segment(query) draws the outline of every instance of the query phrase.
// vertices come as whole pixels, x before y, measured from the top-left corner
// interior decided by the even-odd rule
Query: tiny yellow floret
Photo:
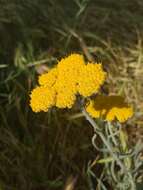
[[[97,118],[101,118],[107,121],[112,121],[117,119],[121,123],[126,121],[133,115],[133,111],[132,107],[131,107],[126,103],[125,102],[123,97],[119,96],[107,96],[97,95],[94,100],[90,100],[86,107],[86,110],[92,117]]]
[[[46,87],[40,86],[42,87],[36,87],[31,93],[30,98],[31,96],[30,105],[31,107],[34,112],[38,112],[42,111],[47,112],[49,108],[55,105],[55,97],[56,93],[54,89],[52,88],[50,89]]]

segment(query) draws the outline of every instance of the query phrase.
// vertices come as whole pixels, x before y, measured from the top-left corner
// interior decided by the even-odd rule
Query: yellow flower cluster
[[[44,111],[46,112],[51,107],[55,104],[55,94],[56,96],[54,89],[52,88],[50,89],[46,87],[42,86],[38,87],[37,87],[33,90],[31,96],[30,94],[31,98],[30,105],[31,106],[33,111],[35,112]]]
[[[97,95],[94,100],[90,100],[86,107],[86,110],[92,117],[97,118],[101,118],[108,121],[112,121],[116,119],[117,120],[122,123],[123,122],[125,122],[128,118],[132,117],[133,113],[133,109],[126,103],[125,102],[123,97],[119,96],[107,96]]]
[[[58,75],[57,68],[55,68],[51,69],[48,73],[42,74],[39,78],[39,83],[41,86],[45,86],[50,88],[51,87],[53,86],[56,81],[57,75]]]
[[[43,111],[47,111],[50,107],[55,106],[59,108],[71,108],[75,102],[76,98],[76,95],[79,94],[85,97],[90,96],[98,91],[100,87],[104,82],[105,80],[106,74],[103,70],[101,64],[92,63],[88,63],[86,64],[82,55],[76,54],[71,54],[71,55],[67,57],[60,60],[55,68],[51,69],[48,73],[44,74],[39,77],[39,81],[40,87],[38,87],[32,91],[31,96],[30,104],[32,108],[32,110],[36,112]]]
[[[105,73],[104,71],[103,73],[102,65],[100,64],[88,63],[88,64],[81,68],[81,72],[79,73],[78,88],[79,94],[80,94],[85,97],[90,96],[94,93],[97,93],[100,87],[103,83],[105,79],[106,74]]]
[[[64,108],[66,107],[71,108],[73,105],[76,99],[77,87],[78,77],[81,69],[85,64],[83,56],[78,54],[73,54],[60,60],[57,66],[58,72],[58,77],[55,86],[57,93],[57,97],[56,106],[59,108]]]

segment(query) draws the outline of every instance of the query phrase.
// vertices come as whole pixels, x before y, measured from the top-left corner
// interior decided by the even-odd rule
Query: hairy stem
[[[101,130],[95,122],[93,118],[91,117],[90,116],[86,111],[84,107],[82,111],[82,112],[86,119],[87,120],[88,120],[90,124],[91,124],[94,129],[94,132],[98,134],[100,137],[102,141],[105,145],[112,156],[113,158],[120,167],[121,168],[121,172],[124,176],[124,174],[128,176],[131,186],[131,190],[136,190],[136,185],[135,185],[133,177],[130,171],[125,167],[124,163],[120,160],[118,156],[113,150],[113,148],[109,141],[107,140],[105,136]]]

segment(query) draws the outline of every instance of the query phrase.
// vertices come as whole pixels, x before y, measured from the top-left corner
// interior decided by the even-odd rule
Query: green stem
[[[110,122],[107,122],[107,126],[109,130],[112,140],[116,147],[117,145],[118,147],[118,144],[115,137],[114,136],[114,132],[113,134],[112,127],[113,127]]]
[[[95,122],[89,115],[86,111],[84,108],[82,112],[86,118],[93,127],[95,132],[98,133],[98,134],[102,140],[104,144],[105,144],[112,156],[113,156],[114,160],[116,160],[118,164],[121,168],[124,173],[126,170],[123,165],[121,161],[119,160],[117,156],[112,150],[111,146],[107,140],[106,139],[104,135],[100,130],[96,123]]]
[[[125,173],[129,177],[132,188],[131,186],[131,190],[136,190],[136,186],[133,179],[132,175],[129,170],[127,170],[123,163],[121,161],[118,157],[113,151],[110,143],[109,143],[99,127],[97,125],[94,120],[94,118],[93,120],[87,112],[86,111],[84,107],[82,111],[82,112],[85,117],[93,127],[94,128],[94,132],[96,132],[100,137],[107,148],[115,161],[116,161],[119,166],[120,166],[122,173]]]

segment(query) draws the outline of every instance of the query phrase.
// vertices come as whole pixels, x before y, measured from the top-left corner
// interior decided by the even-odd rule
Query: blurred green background
[[[128,122],[127,127],[130,136],[129,140],[131,144],[135,143],[137,138],[143,139],[143,95],[143,0],[120,0],[116,1],[112,0],[9,0],[1,0],[0,3],[0,190],[51,190],[64,189],[68,190],[69,184],[75,185],[73,189],[80,190],[92,189],[91,184],[91,179],[88,173],[88,168],[94,161],[98,157],[98,153],[92,148],[91,139],[93,131],[84,118],[76,118],[71,121],[70,116],[80,112],[75,108],[68,110],[60,110],[54,109],[47,113],[40,113],[36,114],[32,112],[29,106],[29,95],[30,91],[37,83],[37,79],[38,75],[48,70],[48,68],[53,67],[60,58],[74,52],[81,53],[89,60],[101,60],[108,73],[108,78],[103,91],[123,95],[134,107],[135,113],[133,119]],[[99,166],[93,166],[93,170],[98,176]]]

